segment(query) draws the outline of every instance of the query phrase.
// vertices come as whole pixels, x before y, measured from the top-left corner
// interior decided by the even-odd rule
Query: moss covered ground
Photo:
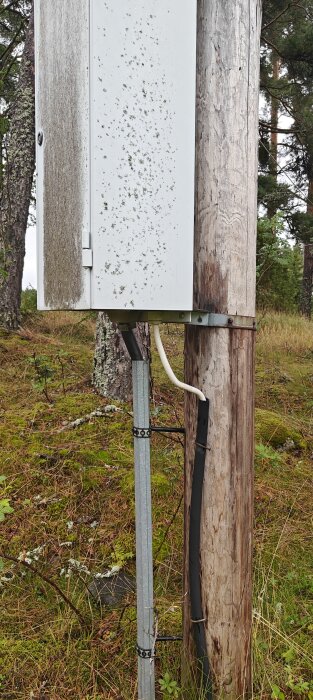
[[[86,588],[93,575],[113,565],[121,563],[130,574],[134,573],[134,518],[132,424],[131,406],[114,402],[118,410],[95,417],[76,428],[70,427],[71,422],[111,403],[96,395],[91,385],[94,327],[93,315],[52,313],[30,315],[17,335],[0,334],[0,478],[0,504],[9,502],[10,511],[0,523],[2,558],[0,564],[0,696],[6,699],[61,700],[130,700],[136,697],[136,629],[134,592],[130,590],[124,606],[114,610],[101,610],[90,600]],[[257,349],[254,635],[254,695],[255,699],[313,698],[313,560],[312,531],[313,369],[313,325],[299,318],[267,313],[260,319]],[[153,503],[156,605],[160,633],[181,634],[181,611],[183,451],[177,435],[171,439],[153,435]],[[183,424],[182,395],[168,383],[154,354],[152,416],[155,424]],[[179,642],[160,646],[157,662],[158,679],[169,676],[179,684]],[[181,374],[183,339],[180,329],[163,330],[164,341],[175,370]],[[5,558],[27,561],[33,569]]]

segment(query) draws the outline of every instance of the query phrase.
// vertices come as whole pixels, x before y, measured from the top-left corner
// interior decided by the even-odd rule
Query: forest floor
[[[1,605],[0,656],[0,697],[6,700],[131,700],[136,698],[136,628],[134,591],[130,590],[125,603],[116,609],[99,608],[90,598],[86,588],[94,576],[117,564],[134,575],[134,486],[131,406],[114,402],[118,410],[91,419],[76,427],[69,426],[75,420],[111,403],[97,396],[91,385],[95,321],[92,315],[65,313],[37,314],[27,317],[19,334],[0,334],[0,520],[9,509],[1,523],[0,597]],[[313,511],[312,507],[313,395],[313,325],[300,318],[268,313],[259,319],[257,350],[256,453],[254,588],[254,699],[313,698]],[[176,437],[152,436],[152,462],[155,575],[155,596],[160,633],[181,634],[181,613],[183,449]],[[183,395],[169,384],[153,352],[152,368],[154,387],[151,407],[154,424],[183,425]],[[159,645],[157,664],[158,698],[180,697],[180,642]],[[183,339],[180,328],[166,328],[161,332],[175,371],[182,375]],[[163,692],[158,682],[167,674],[177,682],[176,695]]]

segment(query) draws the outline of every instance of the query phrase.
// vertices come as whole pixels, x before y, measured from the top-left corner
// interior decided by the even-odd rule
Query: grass
[[[93,574],[117,562],[123,563],[130,574],[134,573],[134,518],[132,424],[129,405],[115,402],[119,410],[72,429],[67,424],[107,403],[93,392],[91,380],[94,333],[94,315],[60,313],[28,315],[24,329],[17,335],[0,334],[0,397],[1,473],[7,478],[0,486],[0,499],[9,499],[12,510],[1,524],[1,549],[14,558],[27,556],[39,574],[4,559],[1,567],[0,696],[8,700],[32,698],[36,700],[130,700],[136,697],[136,628],[134,592],[129,591],[124,610],[100,610],[89,598],[85,589]],[[259,700],[274,698],[313,698],[313,602],[312,497],[313,393],[313,326],[300,318],[268,313],[261,318],[257,349],[257,426],[255,527],[254,660],[254,699]],[[180,444],[160,436],[153,436],[153,497],[156,606],[160,633],[181,634],[182,509],[179,505],[183,486],[183,456]],[[153,420],[160,424],[183,424],[182,394],[169,384],[154,355],[153,360],[154,391],[152,407]],[[157,677],[180,683],[179,642],[160,646],[157,662]],[[162,335],[175,371],[182,375],[182,332],[176,327]],[[63,599],[40,572],[57,584],[65,595]],[[66,599],[71,601],[87,623],[82,624]],[[160,550],[175,509],[179,510]],[[283,444],[279,444],[277,422],[280,427]],[[158,683],[158,698],[166,697]]]

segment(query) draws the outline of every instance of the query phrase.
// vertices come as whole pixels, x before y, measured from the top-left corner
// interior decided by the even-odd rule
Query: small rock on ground
[[[119,606],[127,596],[127,595],[135,590],[135,578],[123,572],[118,572],[118,573],[108,578],[94,578],[92,582],[88,585],[88,590],[93,599],[100,605],[113,608]]]

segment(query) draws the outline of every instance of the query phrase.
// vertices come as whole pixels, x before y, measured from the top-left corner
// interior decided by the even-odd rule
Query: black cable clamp
[[[144,439],[152,437],[151,436],[151,428],[139,428],[134,426],[132,430],[133,436],[139,438],[144,438]]]
[[[156,642],[175,642],[184,640],[182,635],[158,635],[156,639]]]
[[[185,428],[181,427],[169,427],[155,426],[151,426],[151,430],[152,432],[161,433],[178,433],[185,434]]]
[[[140,658],[147,659],[152,659],[153,657],[153,650],[151,649],[144,649],[137,645],[137,653]]]

